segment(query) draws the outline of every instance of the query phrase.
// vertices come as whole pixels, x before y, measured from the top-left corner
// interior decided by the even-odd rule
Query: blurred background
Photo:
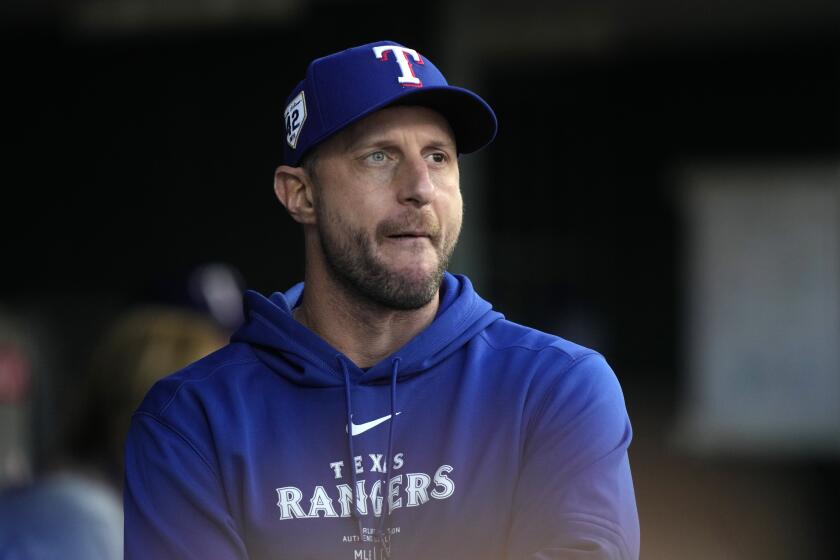
[[[480,293],[509,318],[596,348],[605,354],[621,380],[635,432],[631,455],[641,520],[643,559],[765,559],[838,558],[840,551],[833,516],[840,494],[840,5],[836,0],[683,0],[434,1],[413,5],[361,1],[271,0],[9,0],[1,6],[4,201],[0,209],[0,490],[57,473],[82,471],[119,495],[121,423],[152,380],[217,347],[238,321],[238,293],[245,287],[267,293],[288,288],[303,276],[302,235],[274,198],[271,181],[282,150],[284,99],[314,57],[381,38],[399,41],[429,57],[454,84],[474,88],[496,109],[500,135],[490,148],[461,160],[467,223],[451,270],[469,274]]]

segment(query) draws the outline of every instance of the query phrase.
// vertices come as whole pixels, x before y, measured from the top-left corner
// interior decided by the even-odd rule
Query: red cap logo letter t
[[[376,58],[384,61],[388,60],[386,52],[390,51],[394,53],[394,57],[399,67],[401,74],[398,78],[398,83],[405,86],[418,87],[423,87],[421,80],[414,75],[412,65],[408,55],[417,63],[422,65],[424,62],[416,50],[404,47],[393,45],[382,45],[373,47],[373,51]]]

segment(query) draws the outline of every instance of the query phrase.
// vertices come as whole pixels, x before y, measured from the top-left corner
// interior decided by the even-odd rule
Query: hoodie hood
[[[319,336],[294,319],[291,312],[300,302],[304,289],[304,283],[297,284],[285,293],[277,292],[267,298],[254,291],[246,291],[244,299],[246,322],[232,337],[232,342],[243,342],[250,345],[260,360],[277,373],[296,384],[317,387],[344,386],[345,373],[341,364],[345,364],[350,378],[356,383],[371,384],[386,383],[391,379],[393,361],[400,360],[398,380],[420,374],[433,367],[463,346],[490,324],[503,318],[502,314],[492,310],[492,306],[475,292],[469,279],[461,275],[453,275],[446,272],[441,286],[440,305],[434,321],[405,345],[364,372]]]

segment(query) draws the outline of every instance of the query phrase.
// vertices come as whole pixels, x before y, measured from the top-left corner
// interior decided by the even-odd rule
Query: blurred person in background
[[[93,470],[98,476],[103,476],[115,487],[121,489],[123,478],[123,448],[131,416],[150,387],[163,376],[203,357],[224,345],[231,332],[242,323],[242,278],[235,268],[225,263],[208,263],[179,272],[160,275],[143,299],[147,302],[124,312],[111,322],[93,349],[86,379],[85,397],[69,448],[77,469]]]
[[[72,447],[74,455],[78,458],[81,468],[93,468],[119,488],[122,484],[123,449],[131,415],[153,383],[168,373],[203,357],[224,345],[229,334],[210,318],[193,310],[157,304],[138,307],[119,316],[108,329],[93,355],[83,416]]]
[[[109,323],[92,349],[89,368],[80,381],[83,385],[81,402],[68,407],[69,436],[52,464],[39,474],[25,468],[29,431],[9,434],[10,423],[0,424],[0,456],[8,488],[0,494],[0,560],[37,560],[55,557],[70,560],[115,560],[123,558],[123,517],[121,500],[123,448],[131,414],[151,385],[161,377],[222,347],[241,316],[241,279],[228,265],[214,264],[194,268],[185,281],[180,276],[166,280],[168,296],[156,289],[155,303],[140,304],[122,313]],[[29,386],[28,361],[18,345],[13,346],[0,338],[0,413],[4,420],[10,417],[10,401],[26,412]],[[26,427],[25,414],[19,414],[15,426]]]

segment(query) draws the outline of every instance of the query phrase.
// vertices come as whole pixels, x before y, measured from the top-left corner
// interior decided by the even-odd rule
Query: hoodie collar
[[[492,310],[492,306],[476,294],[468,277],[446,273],[441,286],[441,301],[435,320],[405,345],[366,371],[357,368],[340,352],[294,318],[291,311],[299,304],[304,288],[303,282],[296,285],[284,293],[276,292],[269,299],[251,290],[245,292],[246,323],[232,336],[232,341],[250,344],[258,357],[273,370],[298,384],[310,386],[340,386],[344,384],[342,372],[335,357],[340,356],[348,363],[350,377],[357,383],[380,383],[389,381],[393,360],[400,359],[400,379],[419,374],[431,368],[460,348],[491,323],[502,318],[501,314]]]

